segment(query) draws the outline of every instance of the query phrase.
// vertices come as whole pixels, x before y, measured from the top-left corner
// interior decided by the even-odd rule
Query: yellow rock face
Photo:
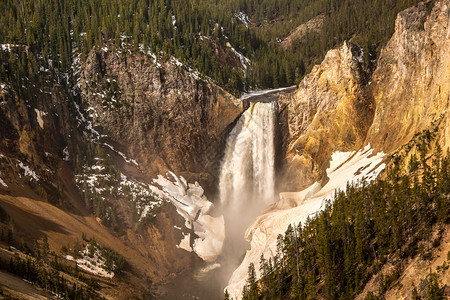
[[[289,142],[287,148],[286,168],[284,170],[285,183],[284,190],[292,190],[304,187],[316,181],[326,180],[325,170],[328,166],[331,153],[338,150],[354,150],[361,147],[365,139],[367,130],[372,120],[373,110],[370,98],[364,98],[365,91],[362,82],[362,74],[358,58],[359,50],[349,43],[345,43],[341,48],[329,51],[321,65],[315,66],[310,74],[301,82],[297,91],[290,95],[280,97],[280,106],[288,105]]]
[[[400,13],[396,21],[395,33],[381,54],[377,68],[373,76],[373,93],[376,106],[374,121],[369,131],[367,140],[378,149],[387,152],[395,151],[399,147],[407,142],[417,133],[429,127],[431,123],[437,119],[443,114],[445,117],[440,142],[444,149],[450,145],[449,116],[450,56],[450,32],[449,1],[438,1],[429,15],[424,4],[406,10]]]
[[[450,63],[450,0],[442,0],[436,2],[431,12],[423,3],[400,13],[397,18],[394,35],[382,51],[375,72],[366,81],[359,62],[359,50],[347,42],[339,49],[329,51],[321,65],[315,66],[310,74],[306,76],[295,93],[282,97],[279,101],[281,107],[287,107],[287,115],[289,131],[285,149],[286,157],[282,170],[284,190],[298,190],[314,182],[327,180],[325,173],[332,152],[356,150],[369,143],[378,151],[392,153],[411,140],[415,134],[431,127],[433,122],[442,117],[437,136],[443,149],[450,147],[449,109]]]

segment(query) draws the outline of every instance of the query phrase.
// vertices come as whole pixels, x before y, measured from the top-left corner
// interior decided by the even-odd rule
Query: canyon
[[[111,43],[90,51],[84,63],[78,60],[72,65],[77,81],[71,87],[56,85],[42,89],[30,84],[21,92],[3,86],[0,91],[0,206],[12,219],[18,240],[39,240],[46,236],[51,250],[57,252],[71,240],[73,244],[84,235],[95,237],[98,242],[113,249],[127,260],[126,280],[102,278],[101,293],[108,298],[128,298],[128,287],[137,295],[160,298],[189,299],[206,289],[205,277],[211,276],[214,290],[201,297],[221,297],[224,287],[234,298],[239,298],[246,282],[248,265],[252,263],[258,268],[261,254],[268,258],[276,249],[277,236],[284,233],[288,225],[302,223],[319,212],[338,190],[345,190],[347,184],[373,181],[396,162],[405,170],[411,157],[420,153],[416,141],[426,131],[435,137],[431,151],[450,148],[450,0],[424,1],[402,12],[397,16],[394,35],[382,49],[374,70],[368,70],[362,59],[365,50],[349,41],[328,52],[321,63],[313,67],[294,90],[273,91],[236,98],[207,77],[200,75],[173,58],[160,62],[144,50],[131,54]],[[408,295],[410,287],[406,285],[390,295]],[[173,295],[177,282],[185,293]],[[441,279],[444,284],[450,284],[447,270]],[[99,205],[89,202],[92,197]],[[434,271],[438,265],[430,263]],[[111,185],[123,187],[116,190]],[[420,278],[407,280],[418,282]]]

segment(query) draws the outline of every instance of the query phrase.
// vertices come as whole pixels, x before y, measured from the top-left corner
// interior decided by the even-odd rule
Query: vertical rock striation
[[[364,86],[365,75],[361,68],[360,55],[360,49],[346,41],[341,48],[329,51],[321,65],[315,66],[309,75],[302,80],[297,91],[292,94],[280,97],[279,102],[282,110],[288,109],[287,117],[289,132],[283,134],[288,136],[286,146],[286,157],[282,171],[283,181],[282,190],[295,190],[303,188],[317,181],[323,181],[326,177],[325,170],[328,166],[332,152],[356,150],[363,146],[367,130],[371,123],[373,115],[373,107],[371,98],[367,96],[367,91]]]
[[[440,139],[441,146],[446,147],[450,146],[449,116],[450,58],[450,1],[444,0],[433,2],[428,1],[399,13],[395,26],[395,33],[381,53],[377,67],[372,77],[373,93],[376,109],[373,123],[369,131],[367,140],[378,149],[387,152],[395,151],[399,147],[408,142],[416,133],[429,128],[432,123],[443,115],[442,132]]]
[[[92,51],[88,57],[80,77],[80,83],[84,103],[95,111],[94,122],[119,150],[127,153],[141,164],[141,168],[150,178],[170,170],[185,177],[189,181],[198,180],[205,188],[214,186],[218,172],[220,158],[226,137],[231,125],[242,112],[243,108],[240,102],[224,90],[208,80],[199,80],[195,74],[188,72],[174,63],[156,64],[144,54],[120,55],[116,51],[98,52]]]
[[[315,66],[310,74],[303,79],[295,93],[280,98],[280,105],[288,124],[288,132],[283,133],[285,148],[285,159],[281,170],[283,177],[283,190],[302,189],[316,181],[327,180],[325,173],[332,152],[356,150],[369,143],[377,150],[392,153],[408,142],[418,133],[427,129],[431,130],[432,124],[441,119],[437,134],[441,147],[446,148],[450,146],[449,106],[450,58],[450,12],[448,0],[423,2],[400,13],[397,18],[394,35],[382,50],[374,74],[366,74],[361,70],[361,50],[347,42],[341,48],[329,51],[321,65]]]

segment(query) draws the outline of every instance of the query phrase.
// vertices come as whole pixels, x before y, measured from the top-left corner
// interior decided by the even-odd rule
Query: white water
[[[252,104],[242,115],[228,137],[224,156],[221,167],[219,181],[219,189],[221,206],[225,221],[226,238],[222,255],[222,281],[225,285],[232,273],[239,265],[244,254],[250,245],[245,239],[245,230],[264,208],[272,204],[275,200],[275,167],[274,163],[275,157],[275,124],[277,104],[273,102],[266,103],[258,102]]]
[[[219,182],[220,200],[225,211],[240,211],[244,208],[249,206],[258,205],[262,208],[273,202],[274,198],[274,181],[275,170],[274,166],[275,152],[274,140],[275,126],[275,118],[276,104],[272,102],[270,103],[263,103],[251,103],[251,105],[242,115],[228,137],[224,158],[221,168]]]

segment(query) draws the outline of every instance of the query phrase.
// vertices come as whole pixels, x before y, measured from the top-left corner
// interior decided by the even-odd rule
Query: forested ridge
[[[297,83],[314,63],[318,63],[329,49],[337,46],[345,40],[351,39],[364,48],[365,59],[368,65],[375,60],[377,49],[392,35],[396,13],[418,2],[417,0],[384,0],[370,1],[360,0],[346,1],[324,0],[319,1],[307,0],[257,0],[210,1],[202,0],[162,0],[154,1],[138,0],[126,1],[122,0],[102,1],[72,0],[68,1],[56,0],[47,1],[31,0],[24,1],[6,0],[0,3],[0,43],[26,46],[39,60],[39,64],[56,72],[71,73],[72,60],[80,53],[83,59],[93,47],[113,43],[118,47],[124,43],[134,50],[149,50],[164,60],[174,56],[191,68],[196,69],[215,80],[220,85],[237,95],[245,89],[287,86]],[[278,43],[297,26],[320,14],[327,15],[322,31],[311,34],[304,40],[294,42],[292,47],[285,51]],[[233,55],[230,45],[252,61],[245,74],[237,58],[232,65],[223,56]],[[6,61],[2,58],[0,78],[9,78]],[[19,59],[20,69],[27,69],[36,62]]]
[[[247,284],[242,292],[243,299],[352,299],[363,290],[366,283],[374,276],[378,274],[385,264],[391,264],[394,271],[388,274],[382,274],[378,291],[368,293],[365,299],[383,299],[384,294],[398,280],[405,268],[405,261],[418,255],[424,260],[429,259],[434,248],[440,245],[443,233],[450,222],[450,153],[443,154],[438,144],[434,147],[430,146],[433,134],[426,130],[419,138],[418,154],[412,154],[408,157],[392,156],[393,162],[386,172],[385,178],[368,185],[363,183],[359,186],[348,186],[346,192],[337,192],[332,203],[328,202],[325,209],[313,218],[308,218],[305,224],[297,224],[289,227],[283,236],[279,234],[277,244],[277,254],[273,257],[261,257],[260,279],[256,274],[255,265],[249,265]],[[444,292],[435,273],[428,275],[427,299],[443,299]],[[402,171],[401,164],[408,158],[407,171]],[[421,299],[414,288],[414,299]],[[447,265],[442,267],[448,267],[450,253],[447,253]],[[434,155],[427,154],[433,147]]]

